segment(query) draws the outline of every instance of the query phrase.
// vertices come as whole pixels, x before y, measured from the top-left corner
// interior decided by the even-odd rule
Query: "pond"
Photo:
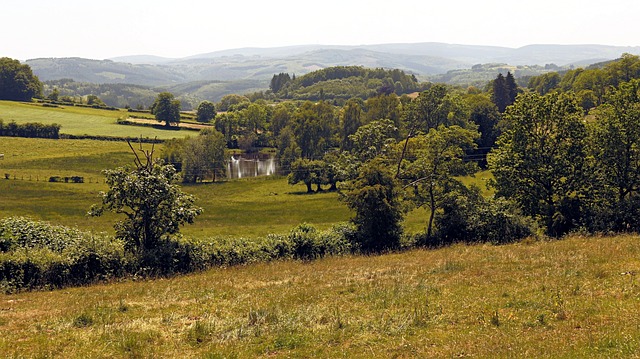
[[[275,157],[276,156],[268,154],[253,153],[251,154],[237,154],[233,155],[227,164],[227,178],[234,179],[262,176],[267,176],[276,174],[277,168]]]

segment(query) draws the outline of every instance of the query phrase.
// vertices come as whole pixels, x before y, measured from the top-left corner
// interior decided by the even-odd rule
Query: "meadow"
[[[332,257],[311,261],[287,260],[213,269],[201,273],[151,280],[128,279],[85,287],[0,295],[0,353],[7,358],[36,357],[168,357],[242,358],[257,357],[557,357],[635,357],[640,350],[640,329],[637,314],[640,289],[636,274],[640,272],[640,243],[636,235],[609,237],[571,237],[556,241],[527,240],[513,245],[457,245],[435,250],[418,249],[385,255]],[[107,189],[101,171],[133,163],[133,155],[125,142],[33,139],[0,137],[0,217],[19,215],[94,232],[113,233],[114,214],[92,219],[85,215],[90,206],[99,201],[98,193]],[[184,191],[196,195],[205,212],[182,231],[186,237],[259,237],[271,233],[286,233],[303,221],[322,229],[350,219],[351,213],[333,191],[306,195],[305,185],[290,186],[281,176],[182,186]],[[427,212],[422,209],[409,212],[403,226],[408,233],[424,229]],[[73,109],[60,118],[64,128],[85,110],[89,116],[110,117],[94,109]],[[50,176],[82,176],[86,183],[49,183]],[[483,172],[463,180],[483,187],[491,175]],[[99,132],[126,126],[93,120]],[[26,120],[33,104],[15,104],[22,107],[16,113]],[[0,103],[1,110],[15,105]],[[5,110],[0,117],[11,121]]]
[[[0,192],[3,198],[0,202],[0,217],[13,216],[27,216],[33,219],[50,221],[57,224],[77,227],[84,230],[112,232],[112,226],[117,217],[109,214],[99,218],[92,218],[85,216],[91,205],[99,202],[99,192],[107,190],[101,170],[132,164],[134,156],[126,143],[105,141],[32,139],[0,137],[0,153],[6,154],[0,165]],[[184,186],[183,190],[198,197],[197,204],[204,208],[204,213],[196,219],[195,224],[184,227],[183,234],[191,236],[263,236],[270,233],[284,233],[304,221],[320,228],[327,228],[335,223],[348,220],[351,214],[344,204],[338,201],[338,193],[326,192],[308,195],[304,185],[288,186],[286,178],[278,177],[247,179]],[[50,176],[83,176],[86,183],[48,183]],[[161,153],[162,145],[156,145],[157,154]],[[144,149],[150,149],[152,145],[144,145]],[[8,174],[9,180],[4,177],[4,173]]]
[[[194,131],[182,130],[164,130],[151,127],[146,127],[116,124],[118,119],[126,119],[132,114],[125,110],[119,110],[115,111],[71,106],[45,107],[40,104],[5,101],[0,101],[0,117],[5,124],[14,121],[19,124],[33,122],[39,122],[45,124],[51,124],[56,123],[62,126],[59,133],[77,136],[108,136],[115,137],[152,138],[164,139],[179,138],[194,134]]]
[[[596,357],[609,358],[637,357],[640,347],[638,316],[640,257],[640,243],[637,236],[598,237],[573,236],[559,241],[530,241],[502,246],[484,245],[457,245],[436,250],[419,250],[375,256],[333,257],[310,262],[284,261],[216,269],[185,276],[145,281],[129,281],[53,291],[0,295],[0,352],[5,357],[56,357],[75,358],[96,357],[165,358],[186,357],[221,358],[284,357],[407,358],[411,357],[572,358]]]

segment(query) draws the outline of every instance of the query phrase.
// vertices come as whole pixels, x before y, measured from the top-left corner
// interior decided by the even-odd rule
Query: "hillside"
[[[0,350],[6,357],[211,357],[355,357],[490,357],[494,358],[543,357],[634,357],[640,349],[637,300],[640,295],[637,274],[640,270],[640,245],[637,236],[588,238],[576,237],[550,242],[533,242],[501,246],[481,245],[458,245],[437,250],[420,250],[379,256],[331,258],[310,262],[286,261],[210,270],[199,274],[149,281],[132,281],[53,291],[0,295]]]
[[[49,59],[33,59],[26,62],[43,81],[67,78],[87,82],[125,83],[152,86],[195,81],[233,81],[242,79],[267,80],[274,74],[282,72],[304,74],[324,67],[353,65],[370,67],[396,68],[421,76],[442,74],[455,69],[469,68],[473,65],[487,63],[503,63],[513,65],[544,65],[552,63],[560,66],[578,63],[591,63],[619,57],[624,52],[640,54],[640,47],[623,47],[592,45],[531,45],[515,49],[511,48],[428,43],[396,44],[357,46],[302,46],[264,49],[254,48],[228,50],[193,56],[181,59],[168,59],[146,56],[119,57],[115,60],[91,60],[75,58]]]
[[[361,66],[369,68],[398,69],[414,75],[419,79],[461,85],[482,85],[505,69],[513,69],[516,77],[539,75],[548,71],[545,67],[551,64],[568,68],[573,65],[581,66],[617,58],[623,53],[640,54],[640,47],[624,47],[593,45],[533,45],[517,48],[460,45],[437,43],[418,43],[414,44],[391,44],[352,46],[336,46],[310,45],[273,48],[252,48],[234,49],[196,55],[180,59],[173,59],[142,55],[115,58],[110,60],[95,60],[76,58],[59,58],[33,59],[26,62],[42,81],[71,79],[77,82],[100,84],[127,84],[145,86],[149,90],[157,92],[168,90],[186,99],[193,99],[194,105],[203,99],[219,101],[222,96],[231,93],[248,93],[267,89],[272,75],[280,73],[302,75],[321,69],[336,66]],[[136,89],[134,95],[135,101],[131,105],[142,104],[148,106],[149,92],[141,94],[144,90]],[[113,106],[122,106],[122,99],[112,98],[107,103]]]

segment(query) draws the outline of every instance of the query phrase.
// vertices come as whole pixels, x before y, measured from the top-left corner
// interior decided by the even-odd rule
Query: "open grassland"
[[[0,137],[0,152],[5,154],[4,160],[0,160],[0,217],[21,215],[58,224],[78,227],[84,230],[112,232],[112,226],[117,217],[113,215],[97,218],[87,218],[86,213],[92,205],[99,202],[99,192],[108,190],[101,171],[133,163],[133,155],[126,143],[105,141],[29,139]],[[349,219],[350,213],[344,204],[338,201],[338,194],[329,192],[307,195],[304,185],[289,186],[285,178],[258,178],[206,184],[189,185],[182,188],[187,192],[195,195],[198,199],[197,204],[205,209],[194,225],[184,227],[183,234],[201,237],[221,235],[226,236],[263,236],[269,233],[284,233],[300,223],[307,222],[322,229]],[[86,183],[52,183],[46,182],[50,176],[83,176]],[[6,172],[10,176],[8,180],[3,177]],[[156,149],[158,153],[162,149],[160,144]]]
[[[124,119],[129,117],[130,113],[125,110],[114,111],[70,106],[50,107],[44,107],[40,104],[5,101],[0,101],[0,118],[6,124],[13,121],[19,124],[31,122],[37,122],[45,124],[51,124],[56,123],[62,126],[59,133],[80,136],[100,136],[146,138],[170,139],[184,137],[195,133],[184,129],[179,131],[158,129],[151,127],[143,127],[117,124],[117,119]]]
[[[211,270],[203,273],[153,281],[127,282],[55,291],[0,295],[0,352],[6,357],[167,357],[247,358],[256,357],[422,357],[547,358],[636,357],[640,349],[640,282],[640,242],[638,236],[574,237],[554,242],[528,242],[503,246],[481,245],[458,245],[437,250],[417,250],[384,256],[328,258],[312,262],[287,261]]]

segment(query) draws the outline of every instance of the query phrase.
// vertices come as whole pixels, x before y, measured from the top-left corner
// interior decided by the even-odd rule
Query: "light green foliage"
[[[404,129],[409,137],[415,135],[418,131],[427,132],[432,128],[437,128],[441,125],[449,126],[454,125],[467,128],[472,126],[469,122],[469,112],[459,95],[449,92],[447,88],[441,84],[435,84],[430,89],[420,93],[418,97],[407,106],[404,111]]]
[[[575,226],[575,222],[579,220],[581,202],[593,183],[590,179],[590,172],[586,166],[586,129],[582,119],[582,109],[572,95],[552,93],[542,96],[532,93],[521,95],[513,106],[509,107],[505,115],[509,128],[498,140],[498,147],[489,154],[489,165],[495,177],[495,183],[498,195],[516,201],[525,214],[538,219],[548,235],[555,236],[562,235]]]
[[[455,177],[469,174],[474,172],[476,168],[474,162],[464,163],[463,158],[465,150],[475,148],[475,141],[479,135],[476,131],[467,130],[458,126],[441,126],[436,129],[431,129],[427,135],[420,135],[409,141],[399,176],[408,183],[407,187],[412,188],[413,192],[412,200],[417,207],[426,206],[430,211],[427,223],[427,237],[431,237],[435,213],[441,208],[443,201],[449,192],[463,185]]]
[[[173,166],[163,164],[152,158],[153,151],[144,153],[146,162],[142,163],[138,158],[136,162],[136,168],[132,169],[125,167],[105,171],[106,181],[109,187],[108,191],[102,194],[102,204],[93,206],[89,214],[95,216],[101,216],[105,210],[126,215],[125,219],[116,223],[114,227],[116,231],[117,238],[124,240],[129,249],[138,255],[142,255],[156,248],[169,235],[178,233],[181,225],[192,222],[202,212],[201,208],[194,205],[195,198],[185,193],[177,186],[178,176]]]
[[[307,101],[300,106],[296,111],[293,116],[292,128],[296,144],[300,148],[302,158],[317,159],[322,157],[325,150],[333,145],[334,140],[333,136],[337,131],[338,124],[336,115],[333,106],[325,102],[314,103]]]
[[[400,126],[400,119],[402,111],[402,106],[398,96],[394,93],[387,95],[383,94],[367,99],[365,104],[366,109],[365,122],[370,122],[376,120],[387,119],[392,120],[394,124],[398,127]]]
[[[182,160],[182,173],[184,181],[194,183],[207,177],[211,176],[214,182],[217,176],[224,176],[226,169],[226,158],[225,156],[226,142],[223,135],[219,132],[213,129],[203,129],[197,137],[185,139],[180,157]]]
[[[230,94],[222,97],[218,105],[219,111],[231,111],[234,107],[243,103],[248,103],[251,101],[247,97],[235,94]]]
[[[351,152],[357,160],[363,163],[379,156],[385,156],[392,152],[396,143],[396,138],[398,133],[398,129],[392,120],[386,119],[373,121],[358,128],[354,134],[348,137],[352,145]]]
[[[601,207],[609,207],[611,217],[607,222],[607,227],[616,231],[637,230],[639,224],[637,219],[638,207],[638,192],[640,188],[640,80],[636,79],[630,82],[620,84],[619,88],[613,90],[607,98],[607,104],[601,106],[594,112],[596,120],[589,122],[589,151],[594,161],[594,171],[602,187],[601,197],[602,201],[595,205]]]
[[[155,115],[156,120],[160,122],[164,121],[166,127],[171,127],[172,122],[176,124],[180,122],[180,115],[181,105],[179,100],[175,99],[174,95],[168,92],[161,92],[157,97],[155,101],[152,105],[150,109],[152,114]]]

